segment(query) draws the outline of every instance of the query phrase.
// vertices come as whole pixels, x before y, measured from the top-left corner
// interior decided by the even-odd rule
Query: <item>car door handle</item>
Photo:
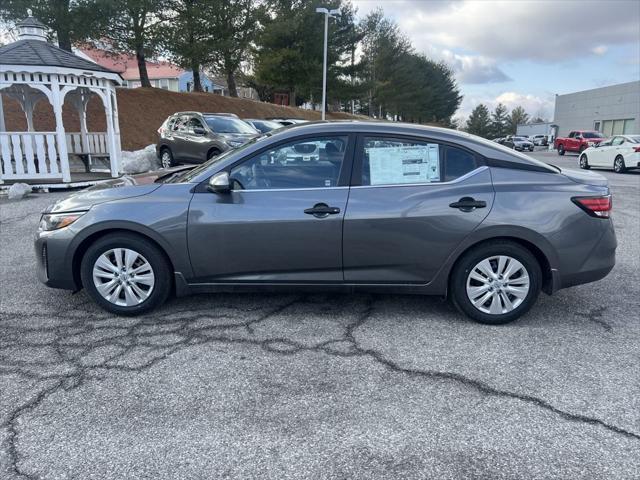
[[[451,203],[449,206],[452,208],[456,208],[462,211],[468,212],[472,211],[477,208],[486,208],[486,202],[477,200],[471,197],[464,197],[455,202]]]
[[[340,208],[336,207],[331,207],[323,203],[319,203],[313,206],[315,207],[305,209],[304,212],[306,214],[313,215],[318,218],[324,218],[328,216],[340,213]]]

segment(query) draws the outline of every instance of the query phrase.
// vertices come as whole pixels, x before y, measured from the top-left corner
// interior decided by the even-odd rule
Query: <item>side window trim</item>
[[[461,178],[466,178],[486,165],[485,159],[478,153],[464,146],[443,140],[429,137],[421,137],[413,135],[374,133],[365,133],[359,132],[355,144],[355,149],[350,185],[353,187],[388,187],[449,184],[456,182]],[[392,139],[399,139],[409,141],[427,143],[435,143],[443,147],[453,147],[467,152],[473,155],[477,166],[474,170],[458,178],[451,181],[429,182],[410,184],[368,185],[362,185],[362,170],[364,162],[364,141],[365,137],[386,137]],[[440,158],[440,171],[442,175],[446,175],[444,162],[447,148],[442,148],[446,152]]]

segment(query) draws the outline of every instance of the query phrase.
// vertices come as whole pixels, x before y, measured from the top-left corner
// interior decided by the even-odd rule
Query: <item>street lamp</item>
[[[317,13],[321,13],[325,15],[324,32],[324,48],[323,71],[323,79],[322,102],[322,117],[321,115],[322,120],[325,120],[326,98],[326,88],[327,66],[327,54],[328,32],[328,21],[330,16],[334,18],[340,15],[340,11],[337,9],[329,10],[328,8],[320,7],[315,9]]]

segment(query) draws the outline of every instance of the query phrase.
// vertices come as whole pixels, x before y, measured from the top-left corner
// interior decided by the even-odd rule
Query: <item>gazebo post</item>
[[[6,131],[6,127],[4,115],[3,104],[3,97],[0,89],[0,132],[4,132]]]
[[[90,96],[90,94],[80,90],[77,95],[73,97],[75,106],[77,110],[79,118],[81,138],[83,151],[87,152],[87,160],[89,165],[91,161],[90,151],[87,133],[88,133],[87,122],[87,107]]]
[[[111,173],[112,177],[117,177],[119,173],[119,153],[118,146],[116,143],[116,135],[114,125],[114,120],[112,100],[110,92],[108,88],[105,92],[106,101],[105,104],[105,112],[107,127],[107,139],[110,162]]]
[[[51,75],[51,82],[52,104],[56,121],[56,129],[57,147],[63,181],[66,182],[71,182],[67,146],[62,114],[62,101],[59,83],[57,75]]]

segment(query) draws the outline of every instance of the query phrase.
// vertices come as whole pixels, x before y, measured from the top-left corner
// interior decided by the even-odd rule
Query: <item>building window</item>
[[[595,123],[594,121],[594,130],[599,131],[601,131],[600,126],[601,126],[601,122],[600,121],[596,121]]]
[[[628,134],[632,133],[634,121],[636,119],[618,119],[614,120],[606,120],[602,121],[602,133],[607,136],[617,135]]]

